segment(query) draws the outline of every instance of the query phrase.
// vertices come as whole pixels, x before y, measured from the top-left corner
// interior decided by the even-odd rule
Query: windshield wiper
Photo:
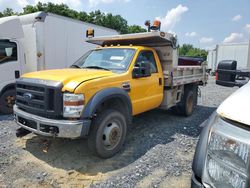
[[[71,68],[81,68],[81,67],[75,64],[74,64],[69,67]]]
[[[100,69],[110,71],[110,69],[105,68],[98,66],[88,66],[86,67],[81,67],[84,68],[96,69]]]

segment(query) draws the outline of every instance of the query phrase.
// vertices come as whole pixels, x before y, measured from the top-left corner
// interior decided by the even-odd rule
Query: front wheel
[[[14,89],[11,89],[6,91],[1,95],[0,100],[0,111],[5,114],[9,114],[13,113],[13,108],[15,101],[16,97],[16,93]]]
[[[123,114],[116,110],[113,110],[109,109],[111,110],[106,110],[101,113],[94,119],[92,124],[91,127],[90,134],[88,140],[88,144],[89,148],[93,153],[102,158],[109,158],[111,157],[119,151],[122,147],[125,140],[127,131],[127,127],[126,120]]]

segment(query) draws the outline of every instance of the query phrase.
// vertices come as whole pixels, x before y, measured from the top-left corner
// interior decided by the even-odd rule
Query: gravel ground
[[[107,187],[190,187],[191,164],[198,136],[201,129],[199,125],[210,116],[219,104],[237,88],[228,88],[216,86],[213,79],[211,79],[206,87],[201,87],[201,96],[199,99],[199,104],[192,116],[187,118],[174,115],[169,111],[155,110],[139,115],[134,118],[132,127],[129,133],[123,150],[112,158],[105,160],[92,156],[87,148],[86,140],[49,139],[31,134],[21,138],[15,138],[15,131],[17,127],[11,116],[6,116],[0,115],[0,187]]]

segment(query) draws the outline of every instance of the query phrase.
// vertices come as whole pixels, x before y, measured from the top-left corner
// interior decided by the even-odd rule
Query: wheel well
[[[100,113],[101,112],[106,109],[113,109],[118,111],[122,113],[125,117],[128,124],[130,124],[132,120],[132,115],[130,111],[129,107],[122,99],[118,98],[112,98],[107,100],[102,103],[101,104],[97,109],[96,114]]]
[[[10,84],[6,86],[5,86],[0,93],[0,96],[8,90],[15,89],[15,84]]]

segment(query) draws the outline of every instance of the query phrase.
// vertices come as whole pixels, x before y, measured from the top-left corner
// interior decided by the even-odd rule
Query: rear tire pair
[[[107,109],[102,112],[96,117],[94,119],[92,123],[90,133],[88,139],[88,145],[90,150],[96,155],[102,158],[109,158],[116,154],[122,147],[124,143],[126,137],[127,131],[127,125],[125,117],[123,114],[116,110],[111,109]]]
[[[16,95],[16,93],[14,89],[10,89],[6,91],[0,96],[0,112],[4,114],[9,114],[13,113],[13,107],[15,103]]]
[[[178,104],[173,108],[175,113],[179,115],[183,115],[187,117],[192,115],[193,111],[197,104],[197,99],[198,87],[197,85],[193,85],[193,86],[186,87],[184,90],[184,95],[183,95],[181,100],[179,104]]]

